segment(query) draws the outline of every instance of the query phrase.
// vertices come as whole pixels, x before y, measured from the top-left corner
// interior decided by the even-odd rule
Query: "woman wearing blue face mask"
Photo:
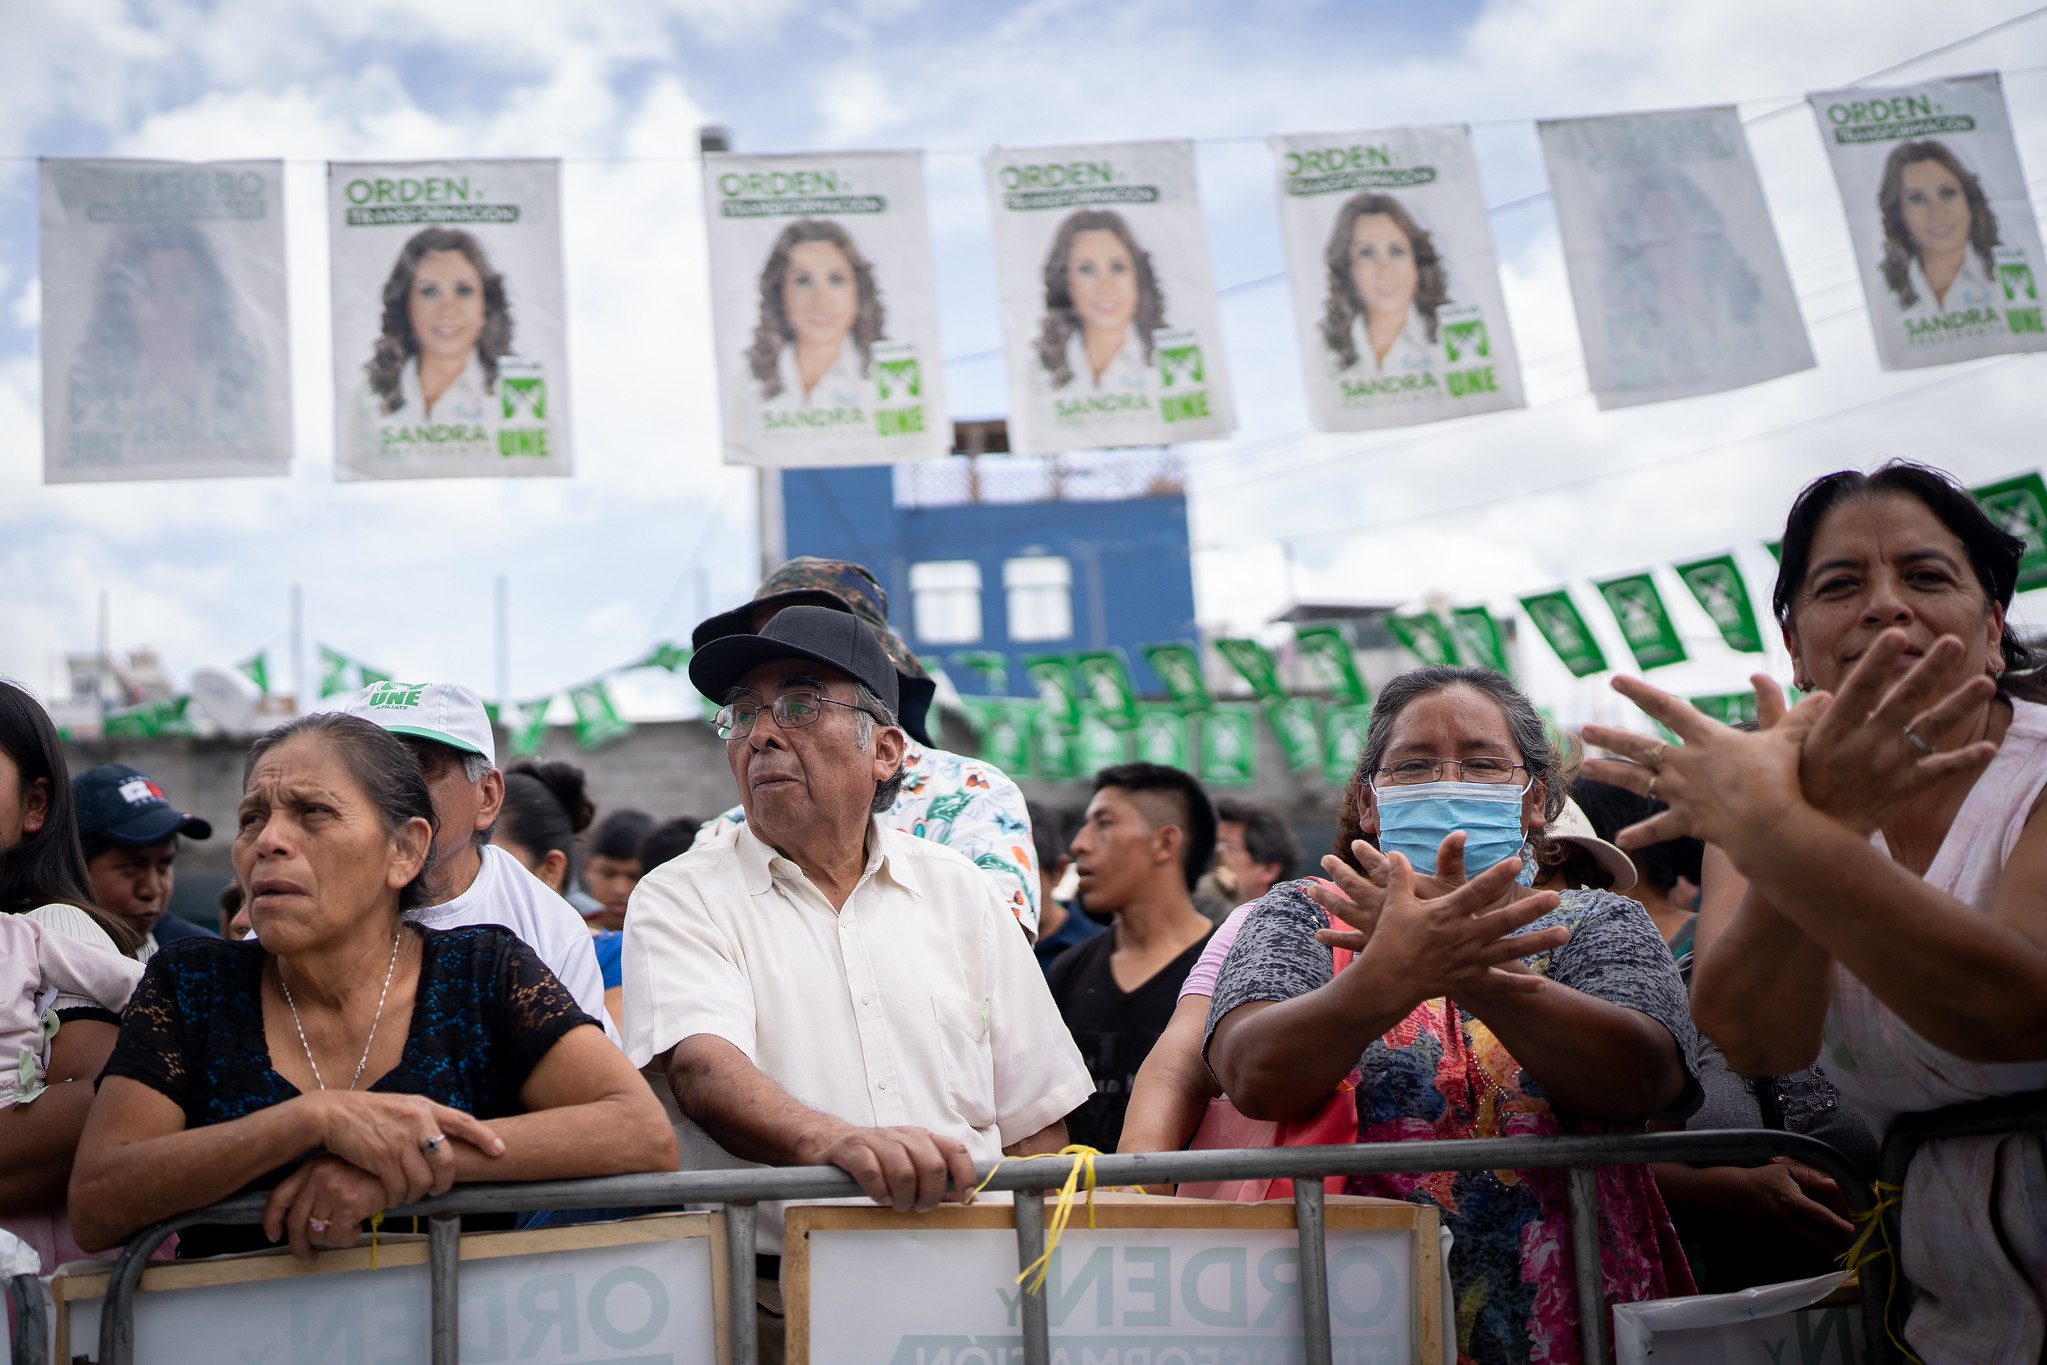
[[[1399,676],[1380,692],[1341,818],[1340,855],[1323,860],[1330,880],[1283,883],[1253,906],[1214,988],[1205,1057],[1227,1096],[1246,1117],[1286,1121],[1316,1110],[1346,1079],[1354,1086],[1361,1142],[1637,1131],[1649,1117],[1678,1117],[1697,1104],[1698,1086],[1688,1061],[1694,1040],[1684,990],[1663,939],[1638,903],[1600,891],[1532,892],[1521,883],[1540,855],[1544,824],[1562,808],[1569,779],[1530,701],[1497,673],[1430,667]],[[1456,1235],[1449,1265],[1459,1304],[1460,1361],[1577,1361],[1579,1338],[1563,1171],[1482,1172],[1354,1177],[1347,1191],[1432,1204]],[[1604,1168],[1599,1174],[1605,1295],[1610,1304],[1690,1293],[1695,1286],[1647,1168]],[[1356,953],[1342,972],[1333,971],[1332,944]]]

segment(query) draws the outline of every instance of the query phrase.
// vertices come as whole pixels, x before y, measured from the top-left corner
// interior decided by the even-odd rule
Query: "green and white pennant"
[[[1184,713],[1173,707],[1148,705],[1140,708],[1134,732],[1134,745],[1137,758],[1142,761],[1185,770],[1189,767],[1189,719]]]
[[[1197,649],[1184,643],[1171,642],[1141,646],[1146,658],[1172,703],[1188,710],[1207,709],[1212,703],[1212,696],[1207,685]]]
[[[1256,740],[1254,712],[1246,706],[1225,706],[1213,709],[1198,718],[1200,741],[1200,779],[1205,783],[1221,786],[1248,786],[1256,780]]]
[[[1432,611],[1390,615],[1385,619],[1388,627],[1405,648],[1429,667],[1454,666],[1461,664],[1462,656],[1455,637],[1446,623]]]
[[[1588,624],[1565,588],[1519,598],[1525,612],[1569,671],[1580,678],[1607,670],[1607,661]]]
[[[2024,541],[2016,587],[2021,591],[2047,586],[2047,483],[2038,472],[1978,487],[1971,491],[1986,514],[2006,531]]]
[[[580,747],[591,748],[620,739],[631,733],[634,727],[619,714],[604,681],[598,680],[570,689],[568,696],[575,713],[576,736]]]
[[[1368,699],[1368,691],[1358,668],[1349,633],[1341,623],[1322,623],[1297,626],[1295,636],[1297,650],[1309,673],[1329,695],[1333,702],[1340,705],[1360,704]]]
[[[1217,651],[1250,686],[1255,697],[1262,699],[1284,695],[1273,656],[1260,641],[1246,637],[1219,637],[1213,643]]]
[[[1643,572],[1595,582],[1595,586],[1606,601],[1639,667],[1645,671],[1682,662],[1688,657],[1677,631],[1650,573]]]
[[[1712,621],[1729,647],[1737,652],[1764,653],[1764,641],[1743,575],[1731,553],[1675,564],[1675,571]]]

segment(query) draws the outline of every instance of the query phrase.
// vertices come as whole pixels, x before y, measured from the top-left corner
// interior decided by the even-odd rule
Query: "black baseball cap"
[[[814,605],[799,605],[783,609],[757,634],[732,634],[711,639],[693,653],[688,666],[689,679],[705,697],[722,702],[753,668],[776,659],[794,658],[818,662],[861,683],[882,700],[892,716],[899,708],[898,674],[884,649],[867,624],[851,612]]]
[[[125,764],[107,763],[88,768],[72,779],[73,797],[81,836],[100,837],[135,846],[153,844],[178,834],[200,840],[211,838],[212,826],[204,818],[175,809],[152,778]]]

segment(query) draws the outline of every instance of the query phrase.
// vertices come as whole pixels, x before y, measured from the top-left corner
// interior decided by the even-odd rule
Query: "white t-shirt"
[[[742,826],[722,826],[716,839],[645,875],[632,894],[622,951],[628,1054],[638,1066],[696,1034],[723,1038],[802,1104],[861,1126],[914,1126],[958,1140],[979,1163],[1069,1114],[1093,1093],[1093,1083],[1035,962],[989,878],[958,852],[870,821],[867,871],[837,912],[798,867]],[[680,1129],[683,1170],[744,1167],[692,1123]],[[760,1228],[763,1251],[779,1250],[782,1222],[772,1204]]]
[[[602,978],[589,931],[581,915],[504,850],[487,845],[481,849],[482,865],[471,888],[448,902],[410,912],[406,918],[426,928],[440,930],[472,925],[498,925],[506,928],[531,947],[574,997],[579,1007],[599,1023],[615,1043],[619,1037],[605,1008]]]

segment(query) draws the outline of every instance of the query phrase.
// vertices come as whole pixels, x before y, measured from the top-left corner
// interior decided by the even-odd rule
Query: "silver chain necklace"
[[[366,1044],[357,1064],[349,1089],[355,1091],[370,1055],[388,996],[389,987],[393,978],[403,932],[402,926],[394,935],[393,947],[377,1008]],[[324,1091],[326,1087],[311,1048],[280,964],[279,983],[291,1014],[304,1052],[319,1089]]]

